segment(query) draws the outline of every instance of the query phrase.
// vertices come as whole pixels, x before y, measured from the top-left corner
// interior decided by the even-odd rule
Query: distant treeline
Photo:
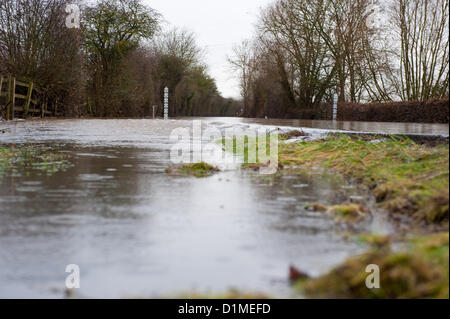
[[[49,105],[57,102],[65,116],[130,117],[151,116],[153,106],[158,106],[158,115],[162,115],[163,90],[167,86],[170,90],[170,116],[234,116],[242,106],[238,102],[221,97],[217,89],[215,80],[209,76],[203,60],[202,51],[197,44],[192,33],[179,29],[163,30],[161,25],[162,17],[154,10],[142,4],[141,0],[101,0],[92,5],[84,6],[79,3],[81,23],[79,28],[67,28],[66,21],[70,12],[66,12],[67,5],[74,4],[74,0],[0,0],[0,74],[10,74],[24,81],[32,81],[40,90],[42,99],[48,100]]]
[[[244,115],[251,117],[294,118],[330,118],[330,103],[336,93],[342,106],[340,115],[348,120],[427,121],[441,121],[446,118],[444,105],[438,102],[437,115],[433,115],[435,103],[391,104],[395,101],[425,101],[433,99],[449,99],[449,0],[277,0],[261,10],[254,37],[236,46],[230,62],[239,73],[244,106]],[[352,114],[357,109],[365,109],[362,113]],[[358,105],[373,102],[388,104]]]

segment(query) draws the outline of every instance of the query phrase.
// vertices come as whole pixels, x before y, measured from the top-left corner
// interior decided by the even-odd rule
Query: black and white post
[[[169,89],[166,87],[164,90],[164,119],[167,120],[168,120],[169,116]]]
[[[336,94],[334,94],[333,99],[333,121],[337,121],[338,107],[338,95]]]

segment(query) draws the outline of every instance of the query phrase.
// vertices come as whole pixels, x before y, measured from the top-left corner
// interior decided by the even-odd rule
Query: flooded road
[[[358,196],[357,190],[336,177],[313,170],[308,173],[292,175],[278,174],[272,177],[230,169],[206,179],[166,175],[165,170],[171,164],[169,155],[173,142],[168,137],[174,128],[192,126],[191,120],[158,121],[150,120],[56,120],[8,123],[6,132],[0,135],[0,144],[25,143],[54,147],[65,154],[73,166],[52,176],[43,175],[37,171],[21,172],[0,179],[0,298],[60,298],[64,296],[67,264],[79,265],[81,272],[81,288],[77,293],[79,297],[100,298],[172,296],[193,293],[222,293],[234,288],[242,291],[259,292],[276,297],[286,297],[291,295],[288,280],[288,268],[291,263],[311,275],[321,274],[350,256],[362,251],[363,247],[344,239],[332,220],[322,214],[309,212],[304,209],[305,204],[316,201],[328,204],[336,203],[349,196]],[[205,126],[224,127],[249,124],[232,119],[208,119]]]
[[[281,127],[301,128],[305,129],[330,130],[347,131],[368,133],[389,134],[422,135],[442,135],[448,137],[449,133],[449,124],[434,124],[410,123],[365,122],[334,121],[310,120],[297,120],[271,119],[267,120],[261,119],[251,119],[231,118],[226,120],[226,123],[258,125],[267,125]],[[214,121],[214,118],[204,118],[205,121]],[[222,118],[217,118],[218,122],[225,120]]]
[[[360,122],[336,121],[338,122],[329,121],[307,120],[280,120],[246,119],[229,119],[236,123],[243,122],[241,123],[268,125],[283,127],[294,127],[306,129],[332,130],[368,133],[389,134],[422,135],[439,135],[448,136],[449,132],[449,128],[448,124],[432,124],[412,123]]]

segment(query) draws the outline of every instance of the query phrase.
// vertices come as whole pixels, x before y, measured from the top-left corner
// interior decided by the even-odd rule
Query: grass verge
[[[337,172],[369,187],[375,196],[380,207],[387,209],[393,218],[402,224],[411,217],[420,225],[428,225],[448,231],[449,208],[449,143],[441,143],[433,146],[421,145],[409,139],[393,137],[379,140],[341,136],[334,136],[322,140],[289,144],[280,144],[279,158],[281,166],[322,167]],[[387,237],[372,235],[365,239],[373,247],[369,252],[349,259],[328,273],[317,278],[301,280],[294,286],[311,298],[449,298],[449,234],[447,232],[420,237],[405,238],[400,235],[401,248],[395,251]],[[366,271],[368,265],[377,265],[380,270],[380,289],[368,289],[365,282],[369,275]],[[335,206],[334,210],[340,211],[342,216],[360,216],[346,206]],[[315,203],[314,210],[329,211],[334,209]]]
[[[318,141],[289,144],[280,144],[279,158],[282,166],[324,167],[336,171],[352,178],[357,181],[366,185],[372,190],[379,204],[390,211],[395,218],[396,214],[412,216],[415,220],[428,223],[441,224],[449,220],[449,148],[448,143],[431,147],[418,144],[409,139],[391,138],[374,142],[361,140],[344,136],[337,136]]]
[[[393,251],[388,243],[383,246],[356,257],[351,258],[327,274],[315,279],[297,281],[296,288],[304,292],[308,297],[317,298],[353,298],[376,299],[411,298],[426,298],[449,299],[449,234],[445,233],[424,237],[417,237],[407,241],[407,247],[405,251],[397,252]],[[377,265],[380,270],[380,287],[375,289],[367,289],[366,282],[369,275],[366,271],[368,265]]]
[[[449,209],[449,143],[434,143],[430,145],[422,145],[407,138],[391,137],[382,139],[339,135],[320,140],[278,144],[279,168],[298,167],[302,168],[321,167],[336,172],[368,187],[373,193],[379,206],[389,211],[393,219],[403,226],[410,223],[411,219],[418,225],[429,226],[432,231],[438,229],[448,231]],[[311,298],[449,298],[449,236],[447,232],[405,240],[400,234],[400,242],[407,241],[406,247],[402,244],[400,250],[393,250],[389,237],[370,235],[366,240],[373,248],[365,254],[351,258],[327,274],[317,278],[299,280],[295,287]],[[347,222],[362,219],[367,213],[361,205],[345,204],[329,207],[316,202],[311,209],[328,213],[340,221]],[[381,287],[377,289],[368,289],[365,282],[369,275],[366,271],[368,265],[377,265],[380,270],[380,279]],[[242,154],[246,160],[251,145],[246,140],[243,147],[235,148],[231,151]],[[288,139],[290,134],[280,136],[280,141]],[[258,161],[259,166],[265,162]]]

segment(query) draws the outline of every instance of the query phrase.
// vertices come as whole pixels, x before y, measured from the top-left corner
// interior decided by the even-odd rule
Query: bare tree
[[[448,96],[449,74],[449,41],[448,26],[449,4],[448,0],[395,0],[393,7],[393,16],[395,20],[397,31],[401,44],[398,56],[400,60],[400,75],[399,80],[401,90],[398,95],[404,100],[424,100]]]
[[[249,107],[250,100],[251,88],[253,77],[254,68],[253,49],[252,44],[249,40],[245,40],[240,44],[233,47],[233,56],[227,58],[233,70],[237,71],[239,75],[240,79],[240,88],[243,99],[244,113],[245,116],[249,116],[250,112],[250,105]]]
[[[39,87],[44,99],[48,99],[50,104],[58,99],[61,106],[67,106],[65,111],[70,114],[75,103],[79,102],[76,97],[80,95],[81,55],[79,48],[79,33],[75,30],[68,29],[65,25],[66,14],[64,9],[69,2],[68,0],[24,0],[18,1],[0,0],[0,62],[2,72],[10,73],[19,78],[32,81]]]

